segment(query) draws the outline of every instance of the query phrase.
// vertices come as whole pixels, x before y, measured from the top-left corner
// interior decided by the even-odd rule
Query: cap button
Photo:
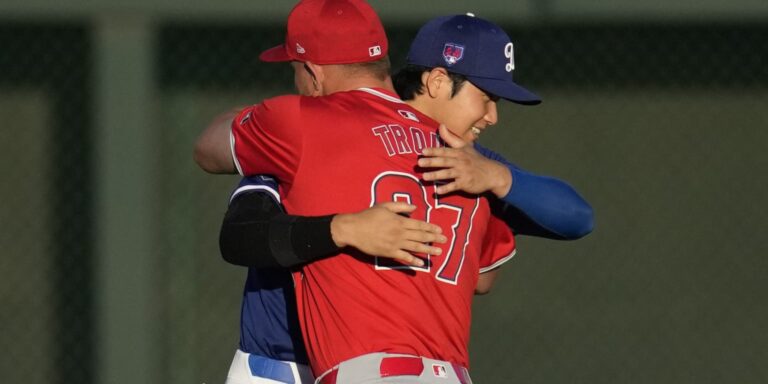
[[[475,17],[475,14],[470,12],[467,12],[466,15],[467,16],[471,17]]]

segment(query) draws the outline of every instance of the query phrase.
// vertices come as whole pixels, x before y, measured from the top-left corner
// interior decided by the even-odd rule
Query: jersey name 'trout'
[[[375,127],[371,129],[374,135],[380,139],[385,149],[390,157],[399,154],[408,154],[412,153],[421,154],[425,147],[437,147],[445,145],[436,133],[432,132],[427,135],[421,128],[411,126],[407,129],[398,124],[389,124]],[[429,140],[426,139],[429,135]]]

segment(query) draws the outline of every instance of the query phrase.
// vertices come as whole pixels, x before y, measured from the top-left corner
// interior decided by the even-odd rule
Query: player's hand
[[[376,205],[360,212],[349,214],[339,214],[334,217],[331,223],[331,231],[334,242],[341,247],[353,247],[368,255],[395,259],[404,264],[415,266],[424,266],[424,261],[411,253],[417,253],[437,255],[441,254],[441,249],[430,245],[432,243],[444,243],[448,240],[442,234],[439,226],[419,220],[411,219],[402,215],[415,211],[416,206],[401,202],[389,202]]]
[[[471,144],[466,142],[459,137],[449,132],[445,126],[440,125],[440,136],[452,148],[444,147],[423,148],[423,157],[418,160],[418,166],[425,168],[440,168],[436,170],[424,173],[423,178],[427,181],[443,181],[447,183],[437,186],[437,194],[445,194],[459,190],[469,193],[476,194],[490,191],[499,197],[506,196],[512,184],[512,178],[510,170],[503,164],[497,161],[489,159],[477,152]]]

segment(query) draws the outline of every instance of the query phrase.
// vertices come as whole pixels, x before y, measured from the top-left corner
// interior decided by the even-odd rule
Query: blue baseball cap
[[[406,63],[430,68],[439,67],[445,68],[450,72],[466,76],[469,81],[479,88],[492,94],[519,104],[528,105],[540,104],[541,100],[537,95],[517,84],[513,81],[512,74],[514,67],[514,46],[507,34],[499,27],[488,21],[467,14],[438,17],[427,22],[419,31],[410,48]]]

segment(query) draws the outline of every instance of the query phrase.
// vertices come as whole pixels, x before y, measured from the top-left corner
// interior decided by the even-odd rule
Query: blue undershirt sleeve
[[[475,149],[487,158],[498,161],[507,166],[512,174],[512,187],[506,196],[491,204],[494,214],[504,219],[516,234],[520,234],[565,240],[578,239],[592,232],[594,223],[592,207],[568,183],[552,177],[540,176],[521,169],[498,154],[475,143]]]

